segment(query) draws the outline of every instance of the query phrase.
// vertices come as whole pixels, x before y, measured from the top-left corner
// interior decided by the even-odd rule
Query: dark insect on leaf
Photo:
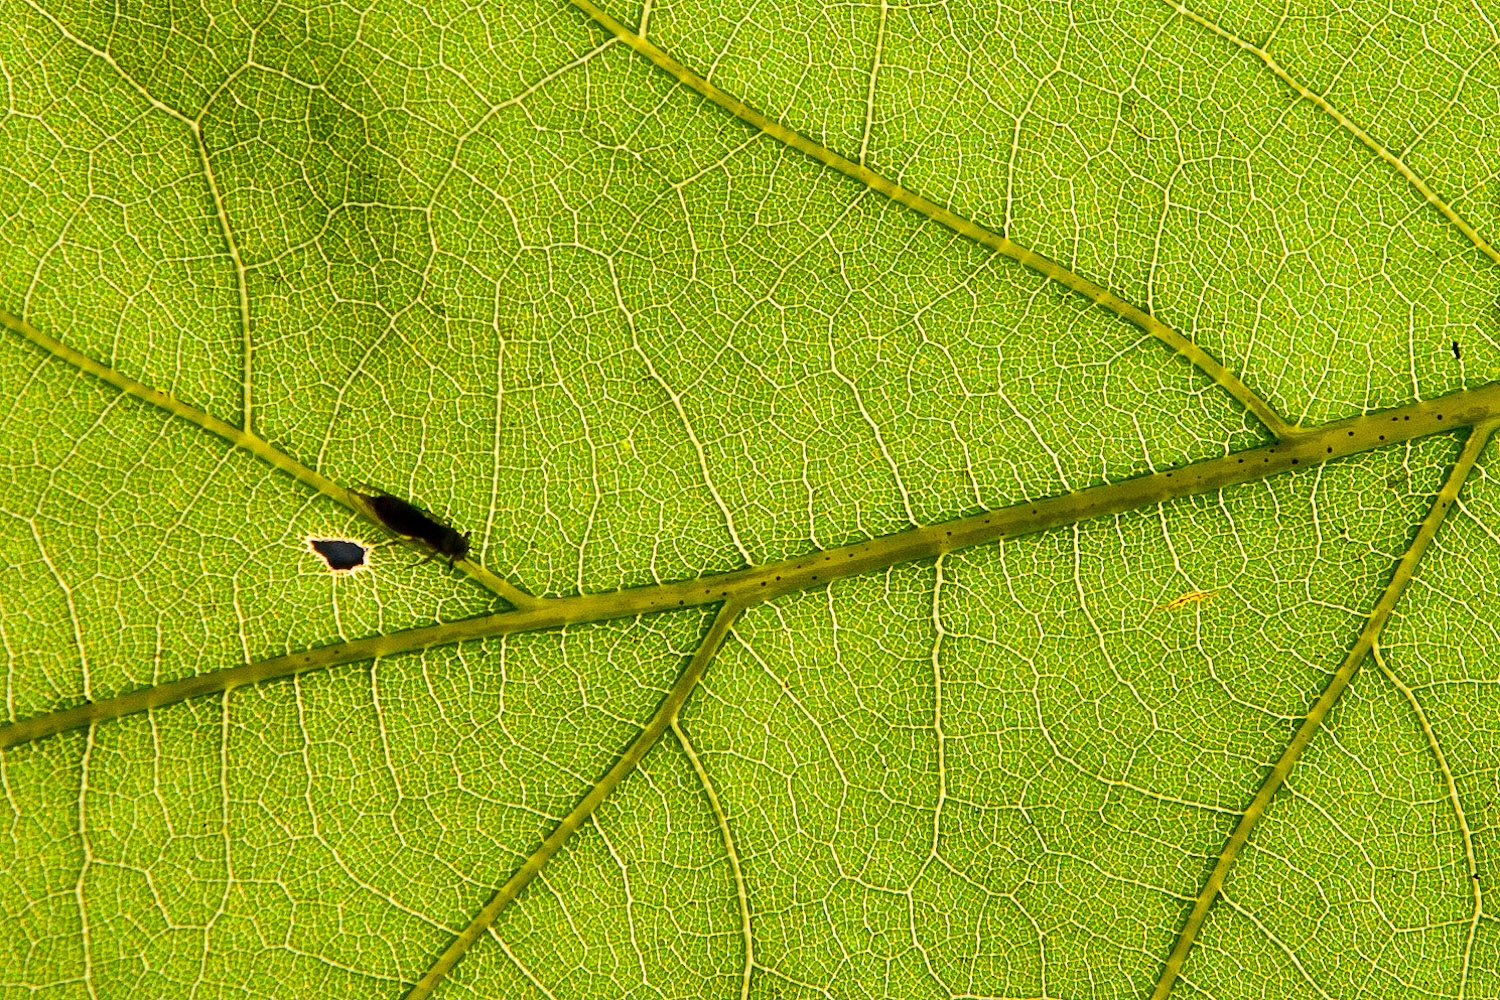
[[[357,494],[365,499],[376,516],[385,527],[394,533],[421,541],[434,550],[431,556],[440,555],[449,557],[451,567],[455,560],[466,558],[469,550],[469,536],[435,519],[422,509],[396,496],[381,491],[374,494]]]
[[[1462,357],[1460,345],[1458,341],[1452,341],[1452,349],[1455,359],[1461,359]]]
[[[309,539],[309,546],[324,558],[331,570],[346,571],[365,565],[365,558],[368,550],[359,543],[338,539]]]

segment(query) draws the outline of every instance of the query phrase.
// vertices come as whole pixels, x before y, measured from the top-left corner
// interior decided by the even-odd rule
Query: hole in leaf
[[[369,550],[364,544],[342,539],[308,539],[308,545],[324,559],[330,570],[341,572],[349,571],[366,566],[366,556]]]

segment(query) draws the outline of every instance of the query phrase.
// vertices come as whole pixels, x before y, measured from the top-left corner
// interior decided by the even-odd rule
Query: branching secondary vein
[[[269,659],[141,690],[0,727],[0,747],[12,746],[56,733],[244,685],[326,667],[462,641],[729,602],[750,606],[780,596],[825,586],[835,580],[1010,537],[1128,511],[1246,483],[1436,433],[1463,430],[1500,417],[1500,382],[1479,388],[1309,429],[1293,440],[1189,464],[1179,468],[993,510],[764,565],[672,583],[564,598],[532,599],[530,606],[462,621],[392,633]]]
[[[1494,416],[1472,428],[1457,462],[1447,477],[1410,546],[1394,568],[1390,581],[1368,616],[1358,638],[1268,774],[1221,851],[1216,864],[1199,893],[1151,995],[1151,1000],[1166,1000],[1224,882],[1253,831],[1303,751],[1322,728],[1323,723],[1375,645],[1396,604],[1458,496],[1459,491],[1497,425]]]
[[[301,463],[259,436],[100,363],[39,330],[23,319],[0,309],[0,324],[63,361],[128,395],[133,396],[215,435],[347,507],[381,523],[362,496],[337,484],[319,472]],[[478,562],[465,559],[463,565],[469,575],[517,608],[535,605],[537,599],[496,575]]]
[[[971,240],[1057,282],[1142,329],[1196,366],[1256,416],[1280,440],[1289,440],[1303,432],[1198,345],[1162,321],[1095,282],[1081,276],[1059,262],[1019,244],[960,215],[793,130],[712,84],[645,38],[633,32],[589,0],[570,0],[573,5],[639,54],[711,102],[765,134]]]

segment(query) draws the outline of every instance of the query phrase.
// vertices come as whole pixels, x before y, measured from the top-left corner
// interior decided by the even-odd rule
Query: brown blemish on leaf
[[[1190,591],[1156,607],[1153,611],[1173,611],[1180,610],[1194,604],[1201,604],[1220,592],[1218,589],[1202,591]]]

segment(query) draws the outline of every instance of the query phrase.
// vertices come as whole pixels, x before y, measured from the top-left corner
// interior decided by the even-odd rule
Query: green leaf
[[[1500,936],[1492,894],[1500,751],[1496,682],[1500,503],[1485,410],[1444,431],[1384,445],[1366,418],[1358,454],[1197,495],[1154,476],[1145,500],[973,545],[908,551],[884,536],[1102,486],[1210,460],[1322,444],[1313,427],[1500,379],[1500,257],[1491,246],[1500,209],[1500,32],[1480,11],[1356,9],[1293,18],[1192,8],[1016,10],[760,5],[589,9],[579,4],[483,6],[22,8],[0,38],[4,345],[0,352],[0,624],[6,722],[217,675],[237,686],[0,749],[0,996],[401,997],[470,926],[477,940],[436,987],[436,996],[1144,996],[1172,985],[1179,996],[1500,996]],[[350,492],[371,483],[472,534],[472,562],[418,561]],[[514,873],[537,870],[549,835],[561,849],[489,926],[471,922]],[[307,542],[333,537],[370,545],[367,568],[335,575]],[[818,560],[852,545],[867,570],[829,582]],[[785,559],[796,583],[767,601],[750,589]]]

